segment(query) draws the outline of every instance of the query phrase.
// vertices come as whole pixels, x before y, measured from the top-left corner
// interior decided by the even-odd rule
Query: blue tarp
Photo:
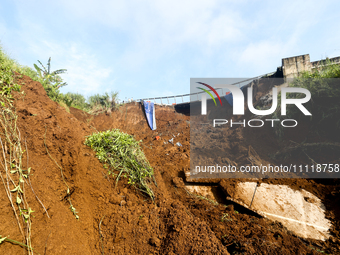
[[[232,93],[228,93],[230,94],[225,95],[225,98],[230,105],[233,106],[233,98]]]
[[[155,110],[154,104],[153,102],[145,101],[143,102],[144,106],[145,113],[147,120],[148,124],[151,129],[152,130],[156,130]]]
[[[233,106],[233,96],[231,92],[230,93],[224,96],[228,103],[232,106]],[[247,92],[248,85],[243,85],[245,86],[241,87],[241,90],[245,96]]]

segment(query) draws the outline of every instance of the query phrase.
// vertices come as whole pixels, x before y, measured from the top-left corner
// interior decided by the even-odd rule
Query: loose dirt
[[[28,184],[25,187],[26,198],[34,211],[32,222],[32,245],[38,254],[246,254],[318,254],[322,251],[329,254],[340,254],[339,230],[340,208],[339,180],[273,179],[262,180],[262,182],[287,185],[294,189],[304,189],[319,197],[327,208],[326,216],[334,226],[329,233],[333,236],[325,242],[300,238],[288,230],[280,223],[269,220],[239,205],[224,199],[231,194],[237,183],[246,180],[226,179],[216,181],[219,205],[187,191],[185,173],[189,171],[190,141],[190,118],[175,111],[172,107],[156,106],[157,131],[151,131],[146,122],[141,105],[133,103],[123,105],[115,112],[93,116],[71,107],[69,114],[65,109],[49,99],[41,85],[25,76],[19,80],[26,95],[23,99],[17,101],[18,125],[22,139],[27,142],[28,155],[25,159],[24,167],[32,167],[32,175],[30,179],[33,189],[46,208],[50,219],[36,199]],[[85,137],[93,132],[116,128],[135,136],[136,140],[143,140],[142,147],[154,171],[157,184],[154,202],[143,196],[122,178],[116,188],[115,181],[102,166],[91,149],[84,145]],[[272,144],[271,136],[259,135],[257,138],[247,131],[235,130],[232,143],[240,142],[239,158],[245,156],[251,143],[261,158],[267,160],[268,151],[280,147],[280,143]],[[0,220],[0,234],[15,240],[22,241],[12,210],[3,189],[0,188],[1,215]],[[80,219],[76,220],[69,207],[66,194],[66,188],[62,180],[60,170],[47,154],[44,142],[45,131],[47,148],[51,155],[62,168],[67,182],[70,186],[72,203],[77,210]],[[5,242],[0,247],[0,254],[24,254],[22,247]],[[179,147],[168,142],[172,138],[183,145]],[[159,140],[154,138],[160,136]]]

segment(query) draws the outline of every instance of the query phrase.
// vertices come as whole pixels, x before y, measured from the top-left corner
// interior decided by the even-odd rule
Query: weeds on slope
[[[6,55],[3,52],[0,47],[0,165],[1,163],[0,177],[4,187],[4,189],[14,213],[21,234],[26,243],[26,244],[3,237],[0,243],[3,241],[9,241],[13,243],[19,244],[27,249],[28,254],[33,254],[33,250],[31,247],[31,218],[33,211],[29,205],[25,195],[25,180],[30,176],[30,168],[26,169],[23,169],[22,159],[25,152],[22,148],[21,135],[17,125],[17,117],[16,110],[13,103],[14,102],[13,91],[20,92],[21,86],[14,82],[15,71],[20,71],[20,67]]]
[[[95,115],[104,112],[110,112],[119,108],[118,99],[118,92],[105,93],[101,95],[97,94],[90,96],[87,100],[82,94],[69,92],[65,94],[60,92],[60,88],[66,86],[67,84],[60,75],[66,72],[66,69],[51,70],[51,58],[48,59],[46,66],[42,64],[42,62],[38,60],[39,66],[34,63],[34,69],[26,66],[22,66],[12,59],[5,55],[0,46],[0,59],[2,68],[5,67],[10,69],[12,71],[5,74],[1,73],[0,85],[2,84],[1,79],[12,79],[12,72],[14,71],[28,76],[33,80],[41,83],[50,99],[58,103],[65,108],[67,112],[70,112],[69,107],[73,107]]]
[[[96,152],[96,156],[109,172],[109,174],[116,175],[116,185],[121,176],[129,178],[128,183],[143,193],[148,195],[152,199],[154,199],[154,194],[150,186],[152,182],[156,183],[153,170],[146,158],[139,144],[142,141],[136,141],[133,136],[122,132],[116,129],[94,133],[86,138],[85,144],[91,147]],[[113,173],[118,170],[118,174]]]
[[[329,61],[325,61],[324,65],[323,65],[311,72],[304,72],[298,77],[293,80],[288,86],[293,87],[304,88],[311,92],[312,99],[303,105],[313,114],[309,118],[310,126],[311,124],[313,130],[319,134],[325,133],[324,126],[332,126],[334,132],[338,132],[340,129],[340,102],[339,104],[340,92],[339,80],[340,76],[340,66]],[[280,115],[281,103],[281,93],[279,93],[277,110],[270,116],[274,119],[300,119],[304,117],[300,110],[294,105],[287,105],[287,113],[284,117]],[[278,137],[282,139],[284,132],[284,127],[281,125],[275,125],[275,132]],[[286,98],[304,98],[306,95],[299,93],[288,93]]]
[[[67,112],[70,112],[69,107],[73,107],[82,110],[91,114],[97,114],[103,112],[110,112],[113,110],[117,109],[119,105],[117,104],[118,92],[104,93],[103,95],[97,94],[91,96],[86,100],[84,96],[77,93],[73,93],[69,92],[65,94],[60,92],[60,88],[68,85],[63,80],[60,75],[66,72],[66,69],[59,69],[51,72],[51,58],[49,58],[46,67],[38,59],[39,66],[34,63],[35,73],[32,69],[32,73],[28,74],[32,79],[37,81],[41,83],[50,99],[58,103],[65,108]]]

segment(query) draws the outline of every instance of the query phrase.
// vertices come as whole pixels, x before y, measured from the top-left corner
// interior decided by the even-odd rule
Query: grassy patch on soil
[[[122,132],[116,129],[94,133],[86,138],[85,144],[91,147],[96,153],[97,158],[103,163],[104,167],[108,169],[109,174],[116,176],[116,184],[121,176],[129,178],[128,183],[134,186],[138,190],[147,195],[152,199],[154,198],[154,194],[150,186],[151,183],[155,181],[153,174],[154,174],[153,170],[146,158],[140,146],[141,141],[136,141],[133,136]]]

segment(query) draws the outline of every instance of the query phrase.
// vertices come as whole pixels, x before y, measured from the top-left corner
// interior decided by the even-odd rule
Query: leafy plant
[[[30,208],[24,192],[24,185],[30,174],[30,168],[24,170],[22,161],[25,150],[22,149],[22,139],[20,135],[20,131],[17,124],[18,117],[13,103],[14,101],[13,91],[20,92],[21,86],[15,82],[15,78],[20,76],[14,72],[25,72],[29,69],[24,69],[6,55],[0,48],[0,131],[1,129],[0,136],[0,178],[4,186],[4,189],[13,211],[21,234],[25,240],[27,245],[16,242],[17,243],[27,248],[28,254],[33,254],[31,247],[31,216],[34,211]],[[15,242],[15,241],[0,236],[0,243],[6,241]]]
[[[117,108],[117,103],[118,92],[104,93],[103,95],[97,94],[90,96],[87,103],[84,96],[80,94],[71,92],[64,94],[60,92],[60,88],[68,84],[61,79],[60,74],[64,73],[68,70],[64,69],[55,70],[52,73],[51,68],[51,58],[49,58],[46,68],[38,59],[39,67],[37,64],[33,64],[37,74],[31,76],[36,80],[39,81],[43,86],[49,97],[54,101],[58,102],[62,106],[69,112],[69,107],[77,108],[90,113],[96,113],[104,111],[109,111]]]
[[[114,172],[118,171],[116,181],[116,185],[120,177],[125,175],[129,178],[128,183],[133,186],[138,190],[146,194],[153,199],[155,197],[150,185],[152,181],[156,184],[153,174],[154,174],[153,170],[146,158],[140,146],[141,141],[136,141],[133,136],[122,132],[116,129],[94,133],[86,138],[85,144],[91,147],[96,153],[97,158],[103,163],[104,167],[108,169],[109,174],[115,175]]]
[[[65,99],[64,100],[66,104],[70,107],[73,107],[78,109],[85,110],[87,107],[88,109],[88,103],[87,105],[86,100],[84,96],[82,95],[81,94],[68,92],[68,93],[64,95]]]
[[[43,86],[46,91],[48,96],[54,101],[58,101],[58,97],[60,96],[60,91],[58,90],[62,87],[67,85],[67,83],[62,81],[64,80],[58,75],[64,73],[68,70],[64,69],[61,69],[51,72],[51,57],[50,57],[47,63],[47,68],[38,60],[39,64],[42,66],[40,67],[34,63],[34,67],[38,75],[38,79],[39,81]]]
[[[222,218],[221,216],[221,220],[222,222],[226,221],[230,222],[228,221],[232,221],[232,219],[228,218],[230,216],[226,213],[223,213]]]
[[[71,92],[64,94],[60,92],[60,88],[68,84],[59,76],[67,71],[66,69],[59,69],[51,72],[51,58],[49,58],[46,66],[42,64],[42,62],[38,60],[39,67],[37,64],[34,64],[34,69],[18,65],[15,61],[5,58],[5,60],[9,62],[12,71],[16,71],[22,74],[27,75],[33,80],[41,83],[45,90],[47,94],[52,100],[57,102],[69,112],[69,107],[72,107],[80,109],[91,114],[95,114],[107,111],[109,112],[118,108],[117,100],[118,98],[118,92],[113,92],[107,93],[106,91],[103,95],[97,94],[91,96],[86,100],[84,96],[80,94]],[[11,79],[11,76],[3,76],[7,79]],[[0,54],[0,60],[3,55]],[[2,82],[0,79],[0,86]]]
[[[38,59],[38,61],[42,68],[38,67],[35,63],[34,66],[34,67],[39,75],[40,78],[43,79],[45,85],[46,84],[52,85],[55,87],[59,89],[60,88],[67,85],[67,83],[66,82],[62,82],[62,80],[59,76],[59,74],[64,73],[68,70],[66,69],[61,69],[51,72],[51,57],[50,57],[47,63],[47,69]]]

